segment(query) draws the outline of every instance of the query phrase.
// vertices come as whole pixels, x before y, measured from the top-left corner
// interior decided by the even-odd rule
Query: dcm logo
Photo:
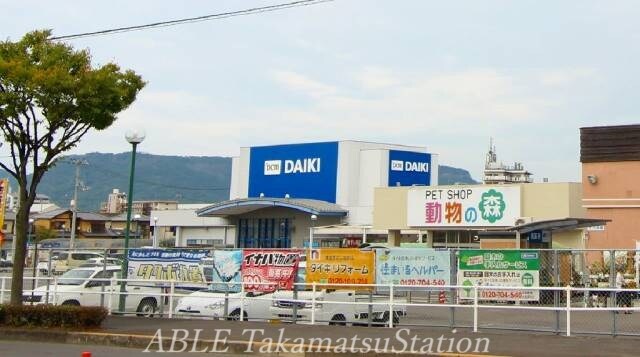
[[[264,175],[268,176],[273,175],[280,175],[284,170],[284,174],[309,173],[319,173],[321,169],[321,158],[304,158],[306,159],[288,160],[284,160],[284,168],[283,165],[283,160],[266,160],[264,163]]]
[[[418,172],[429,172],[429,163],[425,162],[416,162],[397,160],[391,160],[391,170],[394,171]]]

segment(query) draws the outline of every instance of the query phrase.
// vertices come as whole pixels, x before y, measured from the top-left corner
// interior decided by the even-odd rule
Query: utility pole
[[[71,232],[69,246],[71,251],[74,248],[76,232],[76,225],[78,201],[78,189],[87,190],[83,183],[79,180],[80,176],[80,165],[88,165],[88,162],[86,160],[74,159],[70,162],[76,166],[74,192],[72,203],[72,213]]]

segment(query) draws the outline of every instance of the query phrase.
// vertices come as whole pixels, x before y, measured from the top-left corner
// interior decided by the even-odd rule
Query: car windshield
[[[61,275],[60,279],[58,283],[60,285],[81,285],[88,278],[93,274],[94,270],[84,269],[72,269]]]

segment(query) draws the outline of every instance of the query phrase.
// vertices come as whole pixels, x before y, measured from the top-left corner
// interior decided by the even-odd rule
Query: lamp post
[[[125,135],[126,140],[132,145],[131,163],[130,172],[129,189],[127,197],[127,217],[125,229],[124,253],[124,257],[122,265],[122,278],[126,279],[128,275],[128,253],[130,233],[130,229],[132,208],[133,188],[135,168],[136,147],[145,139],[145,135],[144,131],[128,131]],[[119,310],[120,312],[124,312],[126,297],[126,281],[122,281],[120,287]]]
[[[317,215],[313,214],[310,216],[311,222],[309,237],[309,249],[313,249],[314,231],[314,225],[318,218]]]
[[[153,248],[158,248],[157,232],[158,226],[157,228],[158,217],[153,217],[154,224],[153,233],[153,239],[152,244]]]

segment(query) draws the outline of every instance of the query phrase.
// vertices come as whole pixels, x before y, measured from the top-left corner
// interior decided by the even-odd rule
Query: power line
[[[276,11],[282,10],[295,7],[315,5],[322,3],[334,1],[335,0],[300,0],[297,1],[247,9],[187,18],[159,22],[141,25],[130,26],[83,33],[60,36],[49,38],[52,40],[64,40],[88,37],[143,30],[153,28],[173,26],[189,23],[221,19],[238,16],[249,15],[260,13]]]
[[[164,184],[145,180],[137,178],[135,184],[142,183],[154,186],[176,189],[190,191],[218,191],[223,190],[228,191],[230,187],[187,187],[171,185]],[[91,166],[95,170],[104,172],[113,175],[123,177],[127,177],[126,175],[120,172],[107,169],[103,167]]]

